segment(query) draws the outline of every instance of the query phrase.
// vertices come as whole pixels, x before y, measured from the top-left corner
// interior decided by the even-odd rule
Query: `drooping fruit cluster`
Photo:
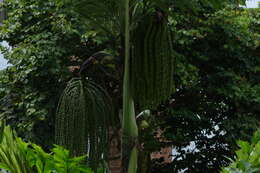
[[[164,14],[158,11],[151,14],[145,16],[144,19],[139,22],[137,28],[133,31],[132,36],[132,40],[131,63],[131,80],[133,91],[134,101],[139,104],[139,105],[142,110],[147,109],[154,109],[159,104],[168,99],[170,95],[174,92],[174,77],[173,79],[175,59],[173,55],[173,50],[171,34],[167,25],[167,17],[163,15]]]
[[[112,108],[111,100],[105,90],[90,80],[83,80],[80,78],[74,78],[70,81],[69,81],[60,99],[56,115],[55,137],[56,143],[63,146],[71,151],[74,156],[78,156],[84,154],[88,154],[90,160],[93,167],[100,161],[100,158],[104,157],[104,153],[107,148],[108,129],[111,124],[111,120]]]

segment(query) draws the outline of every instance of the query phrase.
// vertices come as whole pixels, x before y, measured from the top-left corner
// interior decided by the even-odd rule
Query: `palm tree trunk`
[[[137,160],[138,154],[137,147],[138,129],[135,117],[135,112],[134,103],[132,95],[132,90],[130,78],[130,39],[129,22],[130,24],[129,15],[129,0],[125,0],[124,3],[124,26],[125,44],[124,49],[125,47],[125,64],[124,71],[123,92],[123,122],[122,120],[123,136],[122,142],[123,146],[123,160],[124,172],[131,173],[136,173],[137,171]]]

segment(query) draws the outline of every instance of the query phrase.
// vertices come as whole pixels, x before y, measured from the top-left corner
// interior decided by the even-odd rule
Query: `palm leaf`
[[[119,13],[120,5],[120,1],[116,0],[80,0],[76,1],[68,0],[57,0],[60,5],[65,7],[76,12],[82,17],[84,21],[88,31],[93,30],[100,32],[103,32],[107,36],[114,39],[118,33],[120,29],[120,21],[119,17],[120,11]]]

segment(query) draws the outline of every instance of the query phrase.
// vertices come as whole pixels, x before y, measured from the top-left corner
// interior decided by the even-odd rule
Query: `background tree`
[[[102,41],[92,41],[90,37],[84,35],[86,31],[82,25],[76,13],[63,10],[51,1],[11,1],[5,1],[4,7],[9,10],[8,18],[1,27],[1,40],[7,41],[11,49],[1,47],[5,57],[12,65],[2,72],[1,79],[1,118],[6,119],[17,131],[19,135],[26,139],[34,141],[47,148],[54,142],[54,120],[58,99],[66,83],[73,75],[69,70],[69,67],[79,65],[94,52],[103,49]]]

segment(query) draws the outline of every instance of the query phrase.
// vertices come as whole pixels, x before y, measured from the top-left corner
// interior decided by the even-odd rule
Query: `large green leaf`
[[[0,145],[0,168],[6,169],[7,170],[13,173],[33,173],[33,171],[30,167],[26,159],[26,151],[28,147],[28,144],[22,143],[21,141],[11,129],[10,126],[6,126],[3,131],[1,144]],[[4,126],[3,123],[2,126]]]

